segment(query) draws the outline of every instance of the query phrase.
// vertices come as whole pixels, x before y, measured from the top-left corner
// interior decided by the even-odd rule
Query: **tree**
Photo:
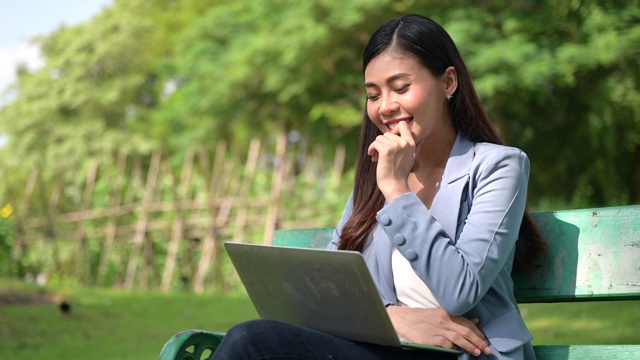
[[[476,1],[462,0],[419,3],[411,0],[297,1],[134,0],[119,1],[85,24],[59,30],[37,40],[42,46],[47,65],[33,73],[23,70],[16,85],[16,97],[0,111],[0,132],[9,135],[0,170],[8,171],[17,182],[26,179],[32,166],[38,164],[49,177],[65,175],[64,168],[81,165],[93,156],[109,162],[114,152],[122,148],[144,153],[157,148],[169,149],[180,159],[185,148],[197,143],[213,146],[218,139],[226,139],[243,149],[251,136],[269,137],[281,131],[298,131],[304,144],[347,143],[349,158],[353,160],[364,100],[361,54],[370,35],[381,23],[402,13],[417,12],[433,18],[450,32],[473,74],[478,91],[494,123],[510,144],[524,149],[531,158],[530,198],[537,208],[617,205],[640,201],[640,71],[637,65],[640,55],[640,6],[638,1]]]
[[[468,64],[477,77],[476,84],[494,121],[510,143],[525,149],[532,159],[530,198],[542,207],[561,208],[628,204],[640,200],[640,110],[639,100],[640,70],[637,65],[640,54],[640,7],[637,2],[575,2],[569,1],[534,3],[521,1],[489,6],[482,10],[463,8],[453,13],[446,24],[469,59]]]
[[[213,7],[185,29],[177,43],[178,55],[167,64],[165,78],[168,83],[177,84],[177,89],[164,103],[155,120],[158,128],[164,128],[165,134],[175,134],[175,145],[180,146],[197,141],[208,141],[224,138],[244,143],[249,137],[261,134],[295,130],[304,133],[304,137],[315,142],[331,143],[340,140],[353,143],[357,140],[356,128],[360,121],[364,95],[362,88],[360,54],[369,35],[379,21],[368,23],[373,18],[382,19],[379,8],[384,1],[357,1],[343,2],[331,0],[319,2],[282,1],[276,2],[237,2],[231,5]]]
[[[40,166],[47,178],[65,176],[68,168],[81,166],[93,157],[108,162],[119,149],[127,149],[144,152],[153,146],[148,137],[128,132],[128,123],[153,104],[154,98],[146,89],[153,83],[153,75],[146,70],[149,60],[137,55],[144,50],[142,38],[152,31],[152,24],[134,15],[146,5],[144,1],[131,2],[118,2],[112,7],[108,8],[89,22],[71,27],[62,27],[51,34],[34,40],[40,45],[45,62],[44,67],[32,73],[22,71],[15,86],[17,97],[0,111],[0,131],[9,135],[9,140],[3,151],[2,167],[15,176],[27,174],[33,166]]]

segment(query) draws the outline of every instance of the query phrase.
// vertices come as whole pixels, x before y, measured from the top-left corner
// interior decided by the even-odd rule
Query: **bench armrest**
[[[192,329],[183,331],[175,335],[166,342],[161,351],[159,356],[159,360],[199,360],[203,359],[203,353],[208,360],[212,354],[223,339],[225,333],[217,333]]]

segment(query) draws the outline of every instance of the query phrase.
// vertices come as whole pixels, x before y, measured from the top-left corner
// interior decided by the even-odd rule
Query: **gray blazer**
[[[525,152],[515,148],[485,143],[474,143],[458,135],[448,160],[441,183],[429,210],[414,193],[405,193],[384,206],[377,214],[378,225],[374,230],[372,239],[364,250],[363,255],[386,305],[397,304],[391,262],[393,245],[409,261],[420,278],[424,281],[440,304],[450,314],[480,319],[479,327],[489,339],[493,352],[489,359],[535,359],[530,334],[520,314],[513,292],[511,273],[515,247],[526,204],[529,162]],[[341,229],[352,213],[352,198],[350,198],[328,248],[337,248]],[[464,352],[459,359],[472,359],[472,355]]]

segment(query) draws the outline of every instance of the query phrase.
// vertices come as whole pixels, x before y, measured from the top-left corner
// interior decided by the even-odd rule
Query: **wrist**
[[[408,186],[398,186],[400,187],[395,187],[384,190],[383,191],[381,187],[381,190],[385,199],[387,203],[390,203],[395,199],[411,191]]]

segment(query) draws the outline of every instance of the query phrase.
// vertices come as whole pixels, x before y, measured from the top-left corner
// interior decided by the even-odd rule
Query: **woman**
[[[516,240],[527,251],[525,259],[532,259],[545,248],[525,208],[529,167],[528,159],[521,150],[504,146],[481,106],[468,72],[451,38],[437,23],[418,15],[405,15],[383,25],[371,38],[364,52],[363,63],[367,103],[362,125],[359,155],[354,189],[335,232],[330,248],[361,251],[374,278],[393,324],[400,337],[409,341],[465,350],[458,358],[534,359],[531,336],[520,315],[513,293],[511,274],[516,252]],[[425,352],[395,351],[372,345],[356,343],[279,322],[259,320],[235,326],[227,335],[214,356],[222,358],[345,358],[425,358]],[[527,263],[518,257],[514,265],[526,267]],[[448,358],[444,355],[428,353],[429,358]]]

